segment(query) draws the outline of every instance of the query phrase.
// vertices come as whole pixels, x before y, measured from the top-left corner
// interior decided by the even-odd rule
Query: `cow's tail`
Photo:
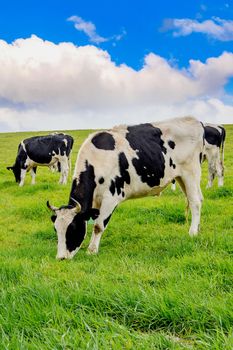
[[[224,127],[221,127],[222,133],[221,138],[220,153],[220,158],[223,168],[224,166],[224,147],[226,135],[226,132]]]

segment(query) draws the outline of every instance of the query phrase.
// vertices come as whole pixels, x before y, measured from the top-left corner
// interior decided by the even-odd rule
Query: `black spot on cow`
[[[82,213],[84,213],[90,209],[91,207],[92,209],[93,194],[96,186],[94,170],[94,167],[86,161],[86,169],[80,173],[79,180],[75,179],[73,181],[71,190],[70,195],[69,204],[76,206],[75,201],[73,201],[73,199],[77,201],[81,205],[81,209]]]
[[[115,148],[115,142],[114,138],[110,133],[106,132],[101,132],[94,136],[91,141],[94,145],[96,148],[104,150],[114,150]]]
[[[103,221],[104,227],[106,227],[112,215],[112,213]]]
[[[115,192],[115,183],[112,179],[111,182],[109,189],[113,196],[114,196]]]
[[[116,208],[117,207],[115,207],[110,215],[103,221],[104,227],[106,227],[112,215]]]
[[[99,179],[99,184],[103,184],[104,183],[104,179],[105,178],[101,177]]]
[[[171,159],[170,157],[169,162],[170,167],[173,167],[174,170],[176,168],[176,166],[173,162],[172,157]]]
[[[80,246],[85,236],[86,232],[86,223],[82,215],[78,214],[77,214],[69,225],[66,232],[66,246],[70,253],[71,252],[73,251]]]
[[[200,164],[201,164],[203,160],[203,156],[202,152],[200,152],[199,157]]]
[[[171,140],[170,141],[169,139],[168,144],[171,149],[174,149],[175,147],[175,142]]]
[[[134,149],[137,153],[137,159],[136,157],[132,159],[132,163],[137,173],[141,177],[141,181],[147,184],[151,187],[159,186],[160,182],[160,179],[164,177],[165,163],[164,154],[166,154],[167,150],[164,146],[164,142],[161,137],[162,137],[162,133],[160,129],[148,123],[144,124],[133,126],[128,127],[128,134],[127,132],[126,137],[132,149]]]
[[[218,147],[220,147],[222,142],[222,136],[220,132],[215,128],[210,126],[206,126],[204,127],[205,131],[205,138],[209,144],[216,145]]]
[[[119,161],[119,168],[120,176],[115,176],[115,178],[111,180],[110,188],[109,188],[112,195],[114,195],[116,191],[119,196],[124,188],[125,183],[128,184],[130,184],[130,176],[128,171],[129,165],[129,164],[124,152],[121,152],[118,157]]]

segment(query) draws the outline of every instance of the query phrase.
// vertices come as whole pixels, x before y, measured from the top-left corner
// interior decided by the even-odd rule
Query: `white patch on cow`
[[[64,141],[66,148],[68,143],[66,139],[63,139],[63,143]]]
[[[21,144],[22,146],[24,151],[26,152],[26,150],[25,145],[23,140],[22,139]]]
[[[57,217],[55,221],[54,226],[56,230],[58,239],[57,254],[57,259],[68,259],[73,257],[73,255],[67,250],[66,243],[66,234],[67,228],[74,218],[77,213],[74,209],[61,209],[56,211],[56,213]]]

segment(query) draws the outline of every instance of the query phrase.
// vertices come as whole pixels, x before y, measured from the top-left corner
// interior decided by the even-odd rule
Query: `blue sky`
[[[85,45],[91,42],[85,34],[76,30],[72,22],[66,21],[70,17],[76,15],[95,24],[98,34],[106,38],[126,32],[125,36],[114,45],[113,40],[99,44],[100,48],[107,49],[116,63],[124,63],[137,69],[143,65],[143,57],[150,52],[153,52],[173,61],[180,66],[187,66],[189,59],[199,59],[203,61],[212,56],[219,56],[224,50],[233,52],[233,41],[222,41],[211,39],[201,33],[185,37],[173,38],[171,31],[162,31],[163,21],[168,18],[188,18],[203,21],[214,16],[229,20],[233,20],[233,1],[155,1],[151,0],[137,1],[120,0],[116,1],[107,0],[97,1],[73,1],[69,0],[45,1],[13,1],[9,0],[1,3],[0,20],[0,38],[10,42],[18,38],[25,38],[35,34],[43,39],[58,43],[62,41],[70,41],[78,45]]]
[[[151,54],[161,57],[172,67],[182,73],[182,70],[187,70],[189,75],[194,73],[190,67],[190,60],[206,63],[208,59],[220,57],[225,52],[233,54],[233,1],[226,1],[154,1],[150,0],[138,1],[119,0],[115,1],[108,0],[96,1],[59,0],[55,1],[13,1],[9,0],[1,3],[0,20],[0,39],[9,44],[18,39],[27,39],[34,35],[41,39],[58,45],[62,42],[72,43],[78,47],[87,47],[91,45],[97,48],[99,52],[106,51],[110,56],[113,63],[118,66],[124,64],[135,71],[139,72],[145,64],[145,58]],[[216,88],[217,94],[206,90],[198,99],[217,98],[221,101],[230,101],[233,90],[233,79],[232,74],[229,70],[224,76]],[[8,96],[0,96],[0,101],[7,101],[13,105],[21,104],[26,105],[25,100],[12,101]],[[25,128],[23,121],[17,128]],[[4,122],[0,120],[0,129]],[[193,97],[188,96],[189,103]],[[33,100],[34,106],[38,104]],[[89,111],[95,107],[90,106]],[[191,29],[187,32],[188,25]],[[215,77],[220,77],[218,72]],[[228,57],[224,62],[229,61]]]

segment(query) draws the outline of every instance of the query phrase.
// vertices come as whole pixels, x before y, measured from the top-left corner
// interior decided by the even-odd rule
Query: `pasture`
[[[204,198],[201,220],[201,231],[198,237],[190,238],[188,234],[189,225],[185,219],[185,199],[179,188],[173,193],[169,187],[159,198],[151,197],[128,201],[117,208],[102,239],[99,254],[94,257],[86,254],[92,226],[88,223],[88,235],[81,249],[72,261],[55,261],[57,240],[46,204],[48,198],[55,207],[67,203],[71,184],[71,175],[66,186],[58,185],[59,174],[50,172],[48,168],[38,167],[36,185],[30,186],[31,177],[27,175],[24,187],[19,188],[10,172],[5,167],[14,163],[18,144],[23,138],[46,133],[12,133],[0,134],[0,325],[0,349],[46,349],[88,349],[92,350],[103,349],[208,349],[212,350],[233,349],[233,143],[233,125],[228,125],[225,149],[225,186],[218,189],[216,180],[212,189],[205,190],[207,179],[207,164],[203,163],[202,186]],[[75,139],[72,157],[73,170],[78,149],[90,130],[68,131]]]

